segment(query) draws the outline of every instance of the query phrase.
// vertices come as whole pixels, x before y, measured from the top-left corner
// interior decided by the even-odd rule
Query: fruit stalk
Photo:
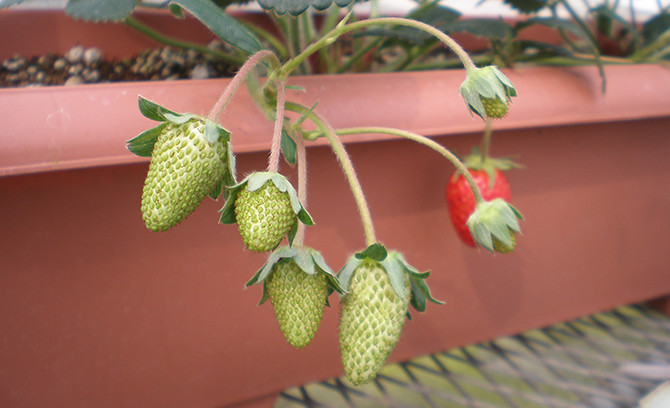
[[[347,24],[338,25],[330,32],[326,34],[320,39],[304,49],[301,53],[288,61],[281,68],[280,76],[285,78],[305,60],[312,54],[336,41],[343,34],[363,28],[374,26],[394,25],[412,27],[428,33],[432,35],[438,39],[452,50],[460,60],[467,72],[478,69],[477,68],[470,56],[461,46],[448,35],[428,24],[418,21],[404,18],[388,17],[379,18],[363,20]]]
[[[487,117],[485,123],[485,129],[483,135],[481,151],[481,160],[483,164],[488,157],[490,149],[491,138],[492,132],[492,118]]]
[[[309,109],[299,104],[291,102],[286,102],[286,109],[298,113],[305,115],[314,123],[325,136],[330,144],[332,149],[340,164],[349,184],[357,206],[364,230],[366,245],[368,246],[377,242],[376,234],[374,228],[368,204],[356,173],[350,158],[334,129],[317,114]]]
[[[307,207],[307,169],[306,150],[304,140],[301,136],[296,138],[297,154],[298,182],[297,189],[299,201],[303,204],[304,207]],[[294,245],[299,247],[303,245],[304,241],[305,231],[306,226],[302,223],[298,223],[298,227],[294,241]]]
[[[450,161],[455,166],[458,171],[462,173],[471,189],[477,203],[485,201],[477,184],[470,174],[467,168],[456,155],[431,139],[421,135],[410,132],[392,128],[378,127],[358,127],[356,128],[338,129],[335,133],[339,135],[354,134],[389,134],[402,137],[416,142],[434,150]]]
[[[278,80],[274,82],[277,89],[277,100],[274,126],[268,168],[268,172],[278,172],[280,152],[281,148],[281,141],[283,125],[285,105],[285,86],[283,80]]]
[[[273,52],[268,50],[262,50],[252,55],[242,66],[222,93],[216,103],[212,108],[208,116],[209,119],[215,122],[218,122],[220,117],[225,109],[228,103],[241,84],[256,65],[264,60],[268,60],[273,67],[278,67],[280,64],[279,60]]]

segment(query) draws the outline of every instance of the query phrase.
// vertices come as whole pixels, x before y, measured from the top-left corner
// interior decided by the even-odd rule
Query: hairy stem
[[[336,26],[333,30],[325,35],[320,39],[307,47],[298,55],[286,62],[281,70],[281,75],[286,77],[304,61],[311,55],[320,49],[329,45],[335,41],[342,35],[352,31],[373,26],[388,25],[394,25],[412,27],[426,32],[434,36],[450,48],[457,56],[467,71],[471,71],[477,68],[468,54],[459,44],[446,34],[430,25],[414,20],[403,18],[388,17],[384,18],[370,19]]]
[[[286,109],[295,112],[306,115],[319,129],[324,134],[328,141],[341,166],[349,185],[359,212],[365,235],[366,246],[376,243],[377,239],[368,204],[356,173],[350,158],[340,139],[330,125],[323,120],[320,116],[302,105],[290,102],[286,102]]]
[[[492,131],[492,119],[488,117],[486,119],[481,149],[481,160],[483,164],[486,161],[489,155],[491,139]]]
[[[283,126],[285,103],[285,88],[283,80],[277,80],[275,83],[277,90],[277,97],[276,112],[272,140],[271,148],[268,166],[268,172],[276,172],[278,171],[281,146],[281,141]]]
[[[389,134],[405,138],[416,142],[432,149],[450,161],[465,178],[474,195],[476,202],[480,203],[485,201],[479,188],[468,170],[458,157],[449,150],[431,139],[421,135],[406,131],[392,128],[376,127],[357,127],[359,128],[338,129],[335,133],[339,135],[354,134]]]
[[[274,53],[268,50],[264,50],[258,52],[250,57],[242,66],[236,75],[232,79],[215,104],[209,113],[208,118],[218,123],[220,117],[225,109],[232,96],[237,90],[243,81],[256,65],[264,60],[269,60],[270,64],[275,66],[279,66],[279,61]]]
[[[305,142],[302,137],[297,137],[295,141],[297,149],[297,158],[298,180],[297,191],[299,200],[305,209],[307,208],[307,166]],[[302,222],[299,222],[294,240],[294,245],[299,247],[303,246],[306,227]]]

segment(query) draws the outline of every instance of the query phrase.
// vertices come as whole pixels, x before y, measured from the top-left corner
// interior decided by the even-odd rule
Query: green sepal
[[[296,143],[290,135],[286,130],[287,129],[282,129],[280,144],[281,150],[282,153],[286,162],[292,166],[296,164],[296,155],[297,147]]]
[[[134,138],[126,142],[127,144],[127,149],[134,154],[141,157],[150,157],[152,154],[154,146],[159,136],[162,132],[166,125],[166,123],[161,123],[159,125],[147,130]]]
[[[228,196],[226,201],[220,211],[221,215],[220,219],[220,223],[227,224],[232,224],[236,223],[236,219],[234,211],[234,203],[240,190],[246,185],[248,190],[252,192],[257,190],[264,186],[266,182],[272,181],[279,191],[288,193],[292,208],[298,219],[304,224],[310,226],[314,224],[312,217],[302,205],[299,200],[296,191],[286,177],[276,172],[254,172],[248,176],[239,183],[232,186],[228,189]]]
[[[340,294],[344,293],[344,289],[332,269],[328,266],[320,252],[310,247],[301,247],[281,246],[274,250],[269,256],[266,262],[245,285],[246,287],[263,283],[263,294],[259,305],[262,305],[268,298],[264,282],[271,274],[275,265],[280,262],[284,262],[293,260],[302,271],[311,276],[320,273],[325,274],[329,290],[328,296],[334,291]]]
[[[475,242],[480,246],[494,253],[493,238],[494,237],[505,246],[510,247],[513,245],[510,235],[510,231],[518,234],[521,230],[518,220],[523,220],[521,213],[514,207],[502,199],[498,198],[493,200],[478,203],[474,211],[467,220],[467,225]]]
[[[495,182],[495,170],[506,171],[513,169],[523,169],[524,166],[516,162],[511,158],[496,158],[488,156],[483,158],[479,151],[479,147],[475,146],[472,150],[472,153],[463,159],[463,163],[468,169],[475,170],[481,170],[486,172],[489,178],[489,188],[493,189]]]
[[[374,261],[381,262],[385,260],[388,254],[386,249],[383,244],[379,243],[372,244],[362,251],[355,254],[354,256],[359,259],[364,259],[368,258]]]
[[[152,120],[159,121],[166,121],[165,114],[179,115],[178,114],[162,106],[139,95],[138,98],[138,105],[141,113],[146,117]]]
[[[487,115],[483,104],[481,98],[486,98],[491,99],[496,98],[507,105],[512,97],[517,96],[517,92],[512,82],[495,66],[487,66],[482,68],[476,68],[472,70],[468,70],[466,78],[459,88],[460,92],[469,110],[484,119]]]

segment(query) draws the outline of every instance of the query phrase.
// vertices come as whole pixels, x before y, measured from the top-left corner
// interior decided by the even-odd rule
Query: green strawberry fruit
[[[492,236],[493,247],[495,252],[504,254],[512,252],[515,249],[517,241],[516,240],[516,232],[513,230],[508,228],[509,235],[510,241],[510,245],[507,245],[499,240],[494,236]]]
[[[481,100],[483,105],[485,109],[486,115],[490,118],[501,118],[505,117],[508,111],[508,105],[496,97],[497,98],[488,98],[482,97]]]
[[[206,139],[205,134],[206,122],[200,118],[192,117],[182,123],[165,122],[160,131],[154,144],[149,168],[142,194],[141,209],[146,227],[153,231],[165,231],[180,223],[195,210],[207,195],[217,196],[228,171],[228,164],[227,140],[221,139],[211,142]]]
[[[401,285],[404,292],[402,298],[393,288],[389,274],[380,262],[367,259],[357,267],[345,288],[349,292],[343,297],[339,330],[339,338],[340,350],[345,373],[348,380],[356,386],[373,380],[383,366],[399,340],[409,307],[411,286],[409,274],[403,271],[401,275]]]
[[[311,342],[317,331],[321,321],[329,290],[327,279],[325,273],[317,273],[310,275],[301,270],[293,259],[284,259],[275,264],[271,273],[265,282],[265,289],[272,303],[275,315],[283,335],[290,345],[298,349],[303,348]]]
[[[228,197],[222,209],[220,222],[226,224],[237,223],[240,234],[246,247],[254,252],[263,252],[275,249],[287,234],[291,243],[297,229],[298,220],[307,225],[312,225],[313,221],[298,199],[297,193],[288,180],[280,174],[275,172],[257,172],[249,175],[243,181],[228,189]]]
[[[273,183],[269,182],[256,191],[249,191],[248,187],[243,188],[238,194],[235,204],[235,210],[239,231],[247,248],[256,252],[264,252],[274,249],[288,232],[296,219],[296,215],[292,209],[288,193],[282,193]]]
[[[263,266],[245,285],[249,286],[263,283],[263,296],[260,305],[270,298],[273,305],[274,312],[283,335],[291,346],[299,349],[309,344],[318,330],[327,300],[331,290],[342,294],[342,288],[332,269],[328,266],[320,253],[312,248],[302,247],[281,246],[271,253]]]

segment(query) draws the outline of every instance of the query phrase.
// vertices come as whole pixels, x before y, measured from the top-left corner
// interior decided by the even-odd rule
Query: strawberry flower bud
[[[468,219],[467,225],[476,244],[492,252],[507,253],[512,251],[516,244],[516,234],[521,231],[518,221],[523,219],[522,215],[516,209],[501,198],[498,198],[491,201],[487,201],[477,204],[475,210]]]
[[[517,96],[516,89],[510,80],[495,66],[485,66],[487,67],[473,69],[467,72],[467,76],[460,88],[460,92],[464,99],[469,110],[482,118],[502,118],[508,113],[508,104],[511,97]]]

